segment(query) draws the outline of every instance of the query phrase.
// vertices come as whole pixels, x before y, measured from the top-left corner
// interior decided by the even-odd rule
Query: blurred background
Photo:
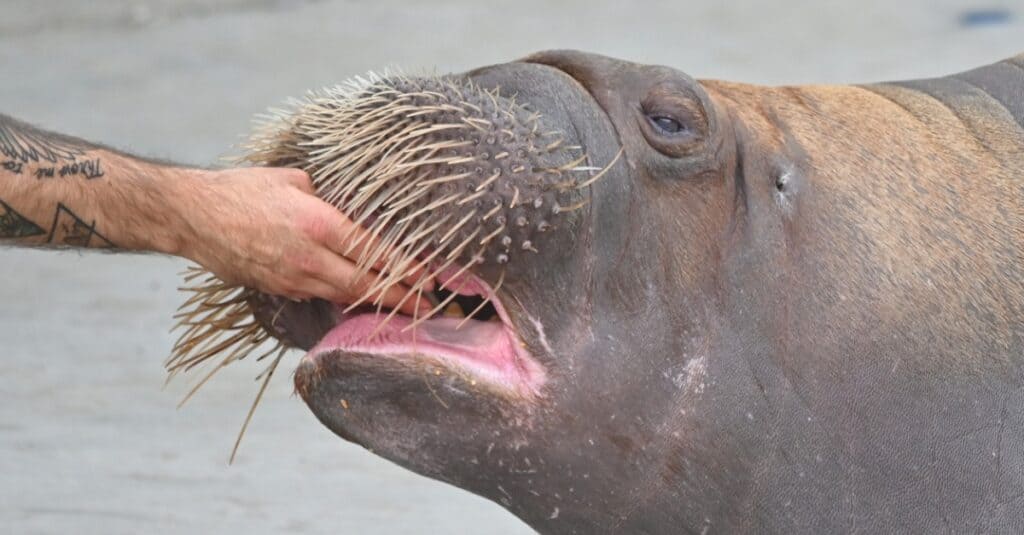
[[[0,0],[0,111],[48,128],[143,155],[203,166],[218,165],[248,131],[252,115],[304,91],[387,66],[454,72],[513,59],[545,48],[578,48],[647,63],[665,63],[695,76],[771,84],[859,82],[943,75],[1024,52],[1024,2],[943,0],[669,1],[474,1],[124,0]],[[187,386],[183,380],[164,388],[162,363],[175,337],[167,332],[181,297],[176,290],[184,261],[154,256],[116,256],[1,249],[0,296],[0,531],[11,533],[530,533],[528,528],[498,506],[460,490],[411,474],[333,436],[293,394],[289,373],[279,373],[257,413],[233,466],[226,464],[232,443],[255,391],[256,363],[235,364],[179,411],[174,408]]]

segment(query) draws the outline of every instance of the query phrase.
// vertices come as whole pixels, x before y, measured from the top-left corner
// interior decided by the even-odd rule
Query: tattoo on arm
[[[80,176],[90,180],[104,176],[101,159],[97,158],[81,159],[89,150],[101,148],[71,137],[43,131],[9,117],[0,115],[0,154],[3,158],[0,162],[0,168],[15,175],[27,174],[39,180]]]
[[[46,235],[46,244],[57,246],[80,247],[87,247],[107,249],[117,248],[111,241],[97,231],[95,221],[87,222],[62,203],[58,203],[48,232],[40,226],[19,213],[1,199],[0,201],[0,240],[24,238]]]
[[[60,161],[74,161],[76,157],[84,154],[86,148],[84,143],[79,140],[69,137],[42,131],[20,121],[0,115],[0,153],[14,164],[39,163],[48,162],[56,164]]]
[[[23,238],[41,235],[47,233],[44,229],[20,214],[0,199],[0,239],[8,239]]]
[[[103,163],[95,154],[85,157],[91,151],[103,148],[75,138],[40,130],[20,121],[0,114],[0,176],[4,172],[26,178],[49,182],[56,179],[80,177],[90,180],[104,177]],[[45,222],[32,219],[15,210],[10,203],[19,203],[18,199],[0,200],[0,240],[24,240],[23,242],[56,246],[103,248],[110,249],[115,247],[111,241],[97,231],[95,221],[86,221],[64,204],[66,197],[57,190],[47,187],[49,197],[58,199],[48,230],[44,229]],[[40,190],[32,189],[30,195],[46,195]],[[47,197],[38,197],[37,204],[40,199],[45,207]],[[34,217],[42,217],[37,210]],[[44,188],[42,183],[34,188]]]
[[[96,225],[95,221],[88,223],[73,212],[62,203],[58,203],[47,241],[48,244],[76,247],[87,247],[107,249],[115,248],[115,244],[95,230]]]

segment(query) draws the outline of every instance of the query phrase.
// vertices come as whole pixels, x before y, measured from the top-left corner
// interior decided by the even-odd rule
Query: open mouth
[[[333,310],[336,323],[308,353],[305,359],[342,358],[354,354],[411,361],[430,361],[468,376],[471,382],[478,380],[523,395],[536,395],[544,381],[544,369],[528,351],[516,332],[508,313],[497,293],[483,280],[467,272],[460,275],[450,270],[437,276],[437,285],[430,298],[439,303],[448,303],[441,312],[429,317],[415,317],[383,309],[379,311],[371,307],[361,307],[346,314],[339,305]]]

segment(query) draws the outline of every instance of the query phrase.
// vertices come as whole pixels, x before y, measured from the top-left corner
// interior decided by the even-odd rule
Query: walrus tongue
[[[489,286],[474,276],[465,276],[455,280],[448,280],[446,285],[457,290],[460,295],[476,295],[490,298],[501,321],[480,321],[473,319],[446,317],[436,317],[420,322],[412,328],[414,318],[399,314],[387,320],[388,311],[351,314],[338,313],[339,322],[308,352],[307,359],[325,358],[329,355],[361,354],[401,359],[424,359],[433,360],[444,366],[457,369],[493,384],[525,394],[536,393],[544,379],[543,367],[522,347],[513,329],[509,317]],[[438,283],[446,282],[442,275]]]

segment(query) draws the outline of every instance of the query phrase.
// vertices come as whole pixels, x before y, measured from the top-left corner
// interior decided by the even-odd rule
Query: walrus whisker
[[[451,250],[446,256],[446,260],[454,260],[458,258],[469,244],[480,232],[480,228],[477,228],[466,237],[464,241]],[[470,259],[456,275],[461,275],[462,271],[472,266],[475,263]]]
[[[485,245],[489,242],[495,237],[505,230],[505,225],[501,225],[496,228],[489,234],[480,240],[479,245]]]
[[[560,172],[572,170],[575,167],[587,160],[587,155],[582,155],[576,159],[569,162],[561,166],[555,168],[553,169]]]
[[[582,200],[577,203],[571,204],[573,205],[563,206],[555,205],[554,210],[557,213],[562,213],[575,211],[587,205],[590,202],[587,200]]]
[[[491,210],[486,213],[482,217],[482,221],[487,221],[499,211],[502,209],[502,205],[500,201],[495,203]],[[497,173],[495,177],[496,179]]]
[[[483,299],[483,301],[456,326],[456,330],[461,329],[464,325],[481,311],[491,300],[494,295],[500,290],[505,278],[506,271],[503,268],[500,273],[497,281],[491,289],[490,294]]]
[[[228,355],[215,365],[211,367],[210,371],[207,373],[194,385],[190,389],[179,402],[176,407],[178,409],[182,408],[199,390],[203,386],[220,370],[225,367],[234,359],[235,355],[233,353]]]
[[[424,181],[417,184],[418,187],[424,188],[443,183],[461,180],[471,175],[468,173],[460,173],[458,174],[448,175]]]
[[[416,295],[422,297],[423,286],[427,279],[426,273],[424,273],[411,290],[407,292],[399,302],[378,325],[376,329],[370,334],[368,338],[374,338],[380,331],[398,312],[404,304],[412,295]],[[421,318],[418,314],[418,308],[413,315],[414,320],[412,325],[417,325]],[[430,318],[428,317],[433,314],[429,314],[422,319]]]
[[[410,268],[405,268],[405,262],[392,270],[386,267],[385,272],[404,273],[412,274],[418,270],[426,268],[433,259],[442,252],[442,249],[436,249],[425,258],[415,265]],[[372,295],[378,293],[384,288],[394,284],[395,280],[385,280],[387,281],[379,281],[366,292],[367,295]],[[416,258],[429,244],[428,242],[421,245],[419,250],[404,261],[409,263]],[[407,276],[394,275],[396,280],[404,280]],[[447,267],[446,265],[433,271],[436,272],[440,271]]]
[[[477,191],[470,195],[463,198],[456,202],[456,206],[462,206],[471,202],[479,198],[487,193],[487,191]]]
[[[423,381],[428,390],[431,394],[433,398],[439,402],[444,409],[449,410],[450,408],[448,404],[444,400],[439,397],[434,388],[429,382],[426,372],[425,368],[421,368],[420,373]]]
[[[490,176],[479,184],[475,189],[476,192],[484,191],[487,188],[496,180],[501,176],[500,169],[493,172],[491,176]],[[499,203],[496,207],[500,207]]]
[[[442,310],[457,297],[462,289],[464,289],[466,282],[462,281],[459,286],[459,287],[454,290],[426,315],[413,321],[413,322],[402,329],[402,332],[406,332],[417,327],[432,316]],[[378,325],[377,330],[381,329],[384,325]],[[443,283],[441,288],[447,288]]]
[[[445,233],[439,240],[441,242],[445,242],[451,238],[455,233],[471,219],[476,215],[477,211],[476,210],[472,210],[459,221],[448,229]]]
[[[367,291],[363,299],[378,292],[383,296],[383,289],[391,286],[405,279],[420,269],[424,269],[424,277],[429,276],[425,269],[436,255],[443,250],[437,249],[429,255],[423,260],[411,267],[408,266],[412,262],[429,246],[429,242],[424,242],[414,251],[404,258],[400,260],[396,258],[393,262],[398,263],[393,268],[391,262],[385,269],[385,273],[391,273],[390,277],[378,281],[371,289]],[[424,279],[420,284],[426,284]],[[440,270],[435,270],[431,275]]]
[[[589,186],[601,178],[616,164],[624,152],[624,148],[620,148],[609,164],[606,165],[603,170],[602,170],[587,180],[577,185],[575,189],[581,189]]]
[[[229,460],[229,464],[233,464],[241,442],[250,423],[254,414],[256,408],[260,402],[277,366],[280,362],[286,350],[283,347],[278,354],[265,371],[261,375],[266,375],[248,412],[234,444]]]

